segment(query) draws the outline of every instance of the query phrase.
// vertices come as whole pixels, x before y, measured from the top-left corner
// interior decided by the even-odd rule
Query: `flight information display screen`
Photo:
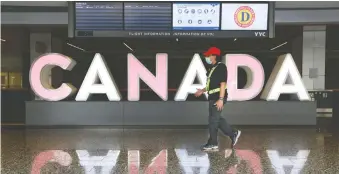
[[[219,30],[220,18],[220,3],[182,3],[178,2],[180,3],[173,3],[173,30],[193,30],[191,31],[198,30]]]
[[[146,37],[205,38],[230,38],[253,37],[260,37],[262,38],[271,36],[269,31],[275,32],[270,28],[274,26],[274,4],[267,2],[198,2],[116,2],[112,1],[102,2],[80,2],[78,1],[71,4],[72,7],[69,12],[70,19],[69,26],[70,37]]]
[[[171,14],[171,3],[126,3],[128,2],[124,3],[124,29],[130,31],[166,31],[171,30],[172,25],[171,23],[172,19]]]
[[[75,30],[107,30],[105,31],[117,30],[115,31],[123,30],[123,3],[117,2],[75,2]]]

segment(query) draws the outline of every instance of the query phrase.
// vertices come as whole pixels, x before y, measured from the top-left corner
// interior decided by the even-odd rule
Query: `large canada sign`
[[[227,83],[229,94],[229,100],[242,101],[250,100],[257,96],[262,90],[264,86],[264,70],[261,64],[255,57],[244,54],[228,54],[224,56],[223,62],[228,66],[228,79]],[[31,67],[30,74],[30,81],[31,87],[35,94],[44,100],[53,101],[59,101],[68,97],[77,90],[70,84],[63,83],[59,88],[55,89],[50,84],[49,75],[52,67],[58,66],[65,70],[71,71],[76,64],[76,62],[70,58],[61,54],[51,53],[37,58]],[[168,54],[156,54],[156,75],[152,74],[133,54],[127,54],[128,64],[128,101],[139,101],[140,79],[144,81],[157,95],[165,101],[168,100],[168,63],[167,65]],[[276,64],[262,93],[261,98],[265,100],[272,101],[278,100],[280,94],[295,94],[301,100],[311,100],[303,83],[299,72],[291,55],[291,54],[280,55]],[[103,57],[96,53],[76,97],[75,101],[85,101],[93,94],[106,94],[110,101],[121,101],[121,96],[113,77],[110,72]],[[196,92],[196,88],[203,88],[207,80],[205,67],[199,54],[195,54],[184,76],[180,86],[175,96],[175,101],[185,101],[188,95]],[[238,69],[239,67],[244,69],[247,74],[247,83],[243,89],[238,89],[237,85]],[[196,76],[200,84],[194,84],[194,81]],[[101,84],[96,83],[100,78]]]

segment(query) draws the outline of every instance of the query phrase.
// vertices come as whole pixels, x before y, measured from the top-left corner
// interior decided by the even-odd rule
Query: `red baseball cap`
[[[211,55],[215,55],[220,56],[221,52],[219,48],[215,47],[211,47],[204,53],[204,57],[205,55],[207,57]]]

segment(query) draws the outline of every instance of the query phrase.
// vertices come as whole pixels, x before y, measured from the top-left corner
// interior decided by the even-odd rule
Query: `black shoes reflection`
[[[231,136],[232,143],[231,147],[234,148],[235,144],[236,145],[241,134],[241,132],[242,131],[238,130],[237,131],[236,130],[234,134],[232,138]]]

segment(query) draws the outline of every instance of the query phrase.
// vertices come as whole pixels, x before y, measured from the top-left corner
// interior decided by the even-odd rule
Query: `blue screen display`
[[[125,28],[123,29],[130,31],[166,31],[171,30],[172,27],[171,22],[172,21],[171,16],[171,3],[126,3],[128,2],[124,3],[124,22]]]
[[[123,30],[123,3],[119,2],[75,2],[75,30],[103,30],[107,31],[116,30]]]
[[[172,9],[173,17],[173,30],[219,30],[220,26],[220,3],[173,3],[173,11]]]

